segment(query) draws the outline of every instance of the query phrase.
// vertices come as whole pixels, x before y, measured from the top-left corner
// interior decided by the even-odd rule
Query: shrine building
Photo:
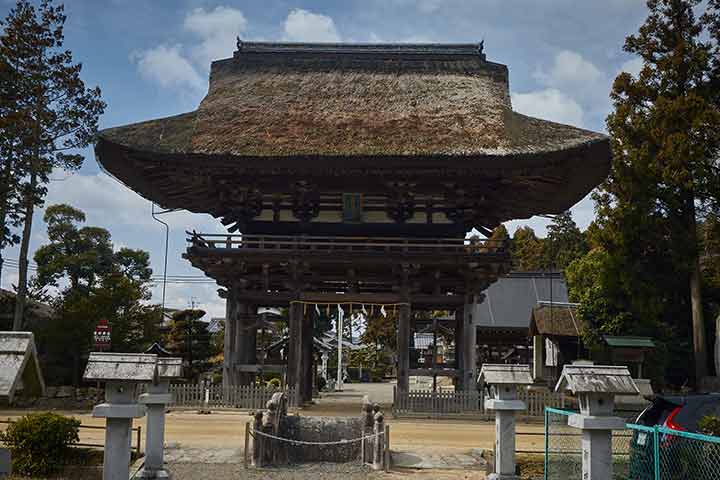
[[[312,395],[313,323],[318,310],[311,305],[343,304],[344,310],[382,304],[397,311],[397,390],[408,391],[410,375],[452,376],[460,389],[476,389],[476,333],[471,313],[480,293],[510,268],[509,253],[505,242],[488,240],[493,228],[508,220],[564,212],[606,178],[610,162],[610,140],[602,134],[526,116],[512,111],[507,66],[487,60],[481,44],[304,44],[239,42],[233,57],[212,62],[208,93],[194,112],[100,131],[95,156],[108,172],[147,199],[163,207],[214,215],[228,228],[225,232],[190,233],[185,258],[219,284],[227,303],[224,380],[229,385],[249,383],[257,370],[256,337],[258,307],[289,307],[288,383],[306,401]],[[409,352],[416,314],[437,310],[455,311],[456,356],[452,365],[411,365]],[[465,235],[473,230],[480,235],[468,240]]]

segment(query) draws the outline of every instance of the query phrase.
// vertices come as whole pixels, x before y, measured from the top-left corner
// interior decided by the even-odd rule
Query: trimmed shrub
[[[281,387],[281,382],[279,378],[273,378],[267,382],[267,386],[278,389]]]
[[[4,442],[11,451],[13,471],[18,474],[30,476],[45,476],[58,472],[63,466],[70,455],[70,446],[78,442],[80,421],[53,413],[34,413],[25,416],[16,422],[11,424],[4,433],[0,433],[0,441]]]

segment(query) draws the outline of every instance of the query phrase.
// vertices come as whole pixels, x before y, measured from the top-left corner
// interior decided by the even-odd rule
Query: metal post
[[[656,424],[653,428],[653,447],[654,469],[654,480],[660,480],[661,477],[660,472],[660,461],[659,438],[659,428]]]

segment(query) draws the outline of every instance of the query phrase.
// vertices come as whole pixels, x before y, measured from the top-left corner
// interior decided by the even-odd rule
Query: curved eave
[[[273,174],[284,170],[299,177],[303,175],[332,176],[334,171],[380,171],[390,179],[394,170],[400,180],[407,178],[409,171],[417,171],[420,178],[424,171],[460,172],[457,179],[463,181],[465,175],[477,175],[491,179],[506,178],[505,192],[499,198],[511,199],[518,205],[502,215],[503,220],[529,217],[533,215],[561,213],[575,204],[607,177],[610,161],[610,141],[604,137],[569,148],[547,152],[494,155],[336,157],[323,156],[281,157],[239,157],[227,155],[208,155],[177,153],[160,153],[134,149],[112,142],[101,137],[95,147],[97,158],[107,171],[144,197],[166,208],[181,208],[200,213],[211,213],[217,206],[212,203],[217,190],[206,182],[220,169],[237,171],[237,179],[250,176],[254,177],[266,172]],[[185,195],[191,191],[198,200],[188,201]],[[433,181],[432,173],[427,173],[428,180]],[[186,173],[178,176],[179,170]]]

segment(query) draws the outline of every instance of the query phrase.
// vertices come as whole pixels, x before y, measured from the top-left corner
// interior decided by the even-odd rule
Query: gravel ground
[[[486,478],[484,473],[475,471],[419,470],[394,469],[391,473],[375,472],[356,464],[333,464],[329,463],[319,464],[294,465],[290,467],[257,470],[252,468],[244,470],[242,464],[202,464],[176,463],[170,465],[175,480],[232,480],[236,479],[249,480],[359,480],[363,479],[378,480],[456,480],[482,480]]]
[[[290,467],[259,469],[250,468],[246,471],[241,464],[204,464],[176,463],[169,466],[174,475],[175,480],[206,480],[233,479],[254,480],[258,479],[279,480],[319,480],[340,479],[347,480],[379,478],[379,474],[373,472],[369,469],[359,465],[324,463],[314,464],[294,465]]]

